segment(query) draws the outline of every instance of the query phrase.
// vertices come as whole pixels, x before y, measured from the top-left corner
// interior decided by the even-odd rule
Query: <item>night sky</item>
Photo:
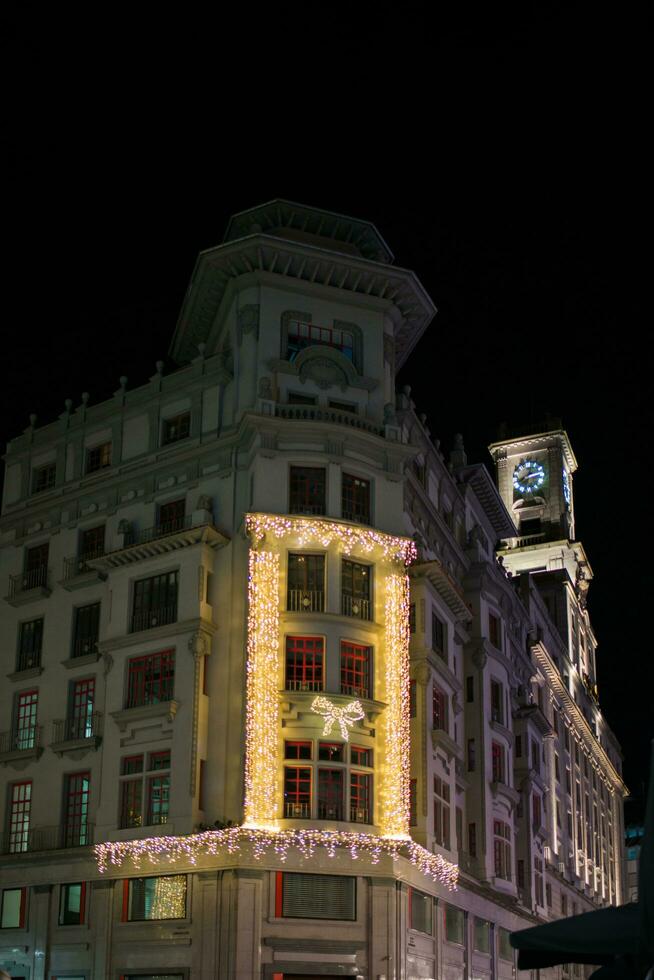
[[[277,196],[371,220],[402,265],[415,270],[440,311],[400,376],[446,451],[455,432],[463,432],[469,460],[491,463],[486,448],[501,421],[537,425],[546,412],[562,417],[580,465],[574,481],[577,527],[595,574],[588,603],[597,636],[600,702],[625,750],[625,778],[634,795],[641,793],[654,726],[651,599],[651,353],[645,285],[651,262],[651,203],[645,11],[607,14],[589,6],[526,3],[497,17],[460,4],[460,23],[444,19],[436,5],[360,4],[283,4],[271,10],[162,12],[161,6],[43,11],[26,4],[5,7],[0,57],[5,105],[3,132],[4,353],[0,443],[24,430],[33,411],[43,425],[88,390],[94,403],[111,395],[124,373],[135,387],[154,373],[155,360],[164,359],[198,250],[220,244],[229,215]]]

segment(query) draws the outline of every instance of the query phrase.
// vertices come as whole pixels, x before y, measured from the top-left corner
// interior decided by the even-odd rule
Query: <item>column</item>
[[[32,886],[32,896],[30,912],[32,923],[34,942],[33,969],[33,980],[44,980],[48,972],[49,931],[52,885],[48,883]]]

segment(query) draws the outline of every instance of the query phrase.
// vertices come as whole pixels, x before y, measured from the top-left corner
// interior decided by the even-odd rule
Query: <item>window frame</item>
[[[27,916],[27,886],[3,888],[0,891],[0,936],[4,930],[18,930],[26,928]],[[5,895],[10,892],[20,892],[19,916],[17,925],[4,925],[3,922],[5,914]]]
[[[84,469],[85,475],[88,475],[99,472],[112,466],[113,447],[111,438],[110,440],[90,446],[85,448],[85,464]]]
[[[32,468],[30,496],[41,493],[54,488],[56,486],[57,466],[56,460]],[[39,486],[39,479],[42,474],[50,474],[44,482],[45,485]]]
[[[327,555],[323,552],[288,551],[286,559],[286,607],[288,612],[303,613],[325,612],[327,593],[326,587]],[[311,587],[320,582],[320,589]],[[320,567],[323,568],[320,576]],[[306,561],[306,565],[301,564]]]
[[[129,658],[126,663],[126,673],[124,705],[125,709],[144,707],[149,705],[167,703],[174,699],[176,664],[176,647],[169,647],[163,649]],[[145,678],[139,685],[139,691],[147,689],[148,683],[152,686],[159,685],[159,696],[155,697],[153,690],[147,698],[138,693],[133,693],[132,679],[144,671],[137,671],[136,665],[142,662],[146,665]],[[158,658],[161,662],[158,668],[158,682],[153,671]]]
[[[408,890],[409,922],[409,929],[433,938],[434,934],[434,900],[432,896],[410,886]],[[416,906],[416,897],[424,901],[424,906],[429,908],[429,929],[423,929],[414,923]]]
[[[33,619],[19,622],[17,640],[16,671],[28,670],[40,667],[43,647],[44,623],[44,617],[40,616]],[[30,642],[26,642],[29,633],[33,634]],[[34,663],[28,663],[29,659],[34,659]],[[33,630],[28,629],[33,626]]]
[[[191,433],[191,410],[189,409],[172,416],[161,416],[160,446],[162,447],[174,444],[190,437]],[[175,430],[176,425],[180,430],[178,435]]]
[[[368,526],[372,526],[372,481],[342,470],[341,477],[341,514],[343,520]],[[359,484],[362,489],[358,491]]]
[[[372,673],[373,650],[369,644],[362,644],[341,637],[339,647],[339,681],[340,693],[355,698],[371,699],[373,690]],[[354,683],[344,683],[348,676]],[[360,683],[356,683],[358,677],[362,678]],[[359,671],[358,664],[363,665]]]
[[[320,922],[327,921],[358,922],[358,883],[356,875],[315,875],[308,872],[292,872],[276,871],[275,876],[275,918],[292,919],[298,921],[309,921]],[[326,877],[342,879],[347,879],[352,890],[351,901],[352,915],[345,917],[341,916],[333,918],[284,914],[284,878],[293,874],[301,874],[306,877]]]
[[[57,925],[63,928],[79,926],[86,924],[86,904],[87,882],[82,882],[62,883],[59,888],[59,901]],[[68,893],[66,890],[80,886],[80,902],[79,921],[75,922],[68,922],[62,921],[64,915],[64,911],[63,907],[65,898]]]
[[[30,849],[31,812],[33,780],[29,779],[11,781],[8,786],[7,833],[10,854],[25,853]],[[21,787],[25,789],[24,797],[20,798]],[[17,847],[13,846],[18,843]]]
[[[289,466],[288,491],[289,514],[314,517],[313,516],[325,517],[327,513],[328,495],[327,467],[292,464]]]
[[[172,875],[151,875],[140,877],[127,878],[123,879],[123,888],[121,918],[121,923],[170,922],[174,921],[178,922],[190,920],[190,892],[187,874],[174,874]],[[161,879],[173,879],[182,877],[185,881],[184,900],[184,915],[168,917],[135,917],[131,914],[133,897],[131,893],[135,882],[155,881]],[[145,905],[145,888],[144,890],[144,907]]]

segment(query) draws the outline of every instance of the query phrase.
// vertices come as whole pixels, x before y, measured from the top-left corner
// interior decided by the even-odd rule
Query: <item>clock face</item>
[[[523,496],[532,494],[541,488],[545,480],[545,470],[542,464],[536,460],[526,459],[519,462],[515,468],[513,476],[513,485],[515,490]]]
[[[563,491],[564,497],[566,504],[570,505],[571,496],[570,485],[568,476],[567,472],[564,467],[563,472]]]

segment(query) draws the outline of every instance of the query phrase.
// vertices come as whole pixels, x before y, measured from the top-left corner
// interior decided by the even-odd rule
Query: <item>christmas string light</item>
[[[175,919],[184,918],[186,914],[186,876],[175,876],[164,876],[156,878],[154,885],[154,892],[150,914],[151,919]]]
[[[279,632],[279,555],[271,552],[249,549],[249,603],[246,681],[245,786],[244,813],[246,826],[276,827],[277,805],[276,801],[277,751],[279,727],[278,664]]]
[[[386,581],[385,618],[385,678],[387,707],[384,712],[382,724],[384,750],[381,786],[380,827],[384,836],[395,837],[408,837],[410,822],[410,740],[409,659],[409,579],[405,574],[390,574]]]
[[[245,515],[246,529],[255,547],[260,545],[267,533],[280,540],[290,535],[296,537],[298,546],[303,547],[318,544],[325,549],[335,542],[339,544],[343,553],[348,555],[355,553],[369,555],[378,551],[383,559],[408,565],[417,558],[415,544],[408,538],[389,535],[379,531],[340,521],[282,516],[271,514],[254,513]]]
[[[319,696],[313,699],[311,710],[324,717],[325,721],[322,735],[327,737],[331,734],[334,724],[338,723],[341,735],[345,742],[349,740],[348,726],[352,727],[356,721],[364,719],[365,714],[358,699],[342,707],[337,706],[331,701],[323,696]]]
[[[351,859],[356,860],[365,855],[375,865],[384,856],[390,856],[394,861],[403,857],[425,876],[451,889],[456,887],[459,867],[439,855],[432,853],[410,839],[386,838],[350,831],[325,831],[314,829],[299,829],[283,831],[264,830],[243,826],[177,837],[167,836],[126,841],[107,842],[95,845],[94,849],[99,872],[103,874],[109,869],[118,868],[130,861],[137,872],[145,862],[153,866],[175,863],[194,865],[205,856],[214,857],[222,853],[233,855],[248,847],[257,861],[269,855],[284,863],[290,850],[295,849],[305,860],[310,860],[319,850],[332,859],[341,850],[346,849]]]

